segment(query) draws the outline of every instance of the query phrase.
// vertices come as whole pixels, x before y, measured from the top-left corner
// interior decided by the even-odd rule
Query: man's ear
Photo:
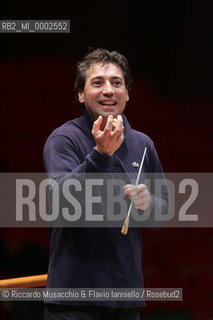
[[[84,92],[83,91],[79,89],[78,94],[78,98],[80,103],[84,103]]]
[[[126,102],[130,101],[129,100],[129,93],[127,89],[127,95]]]

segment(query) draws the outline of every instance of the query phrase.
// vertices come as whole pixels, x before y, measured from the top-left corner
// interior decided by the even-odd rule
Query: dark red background
[[[126,55],[132,67],[133,83],[125,113],[133,127],[148,134],[154,141],[165,172],[212,172],[212,142],[212,32],[213,28],[212,15],[212,1],[188,1],[141,2],[136,4],[131,1],[115,1],[72,4],[44,3],[40,5],[36,2],[29,7],[26,1],[11,5],[1,4],[2,19],[71,19],[71,33],[66,35],[55,34],[1,34],[0,65],[0,96],[1,114],[0,118],[1,150],[0,164],[1,172],[43,172],[42,153],[44,142],[52,130],[66,121],[81,115],[81,109],[75,101],[73,88],[76,62],[86,53],[88,46],[97,47],[101,46],[120,51]],[[213,234],[211,229],[195,229],[176,229],[144,230],[143,241],[143,268],[145,280],[145,287],[183,287],[183,302],[148,302],[143,311],[144,319],[192,319],[201,320],[213,318],[212,303],[213,299],[212,288],[213,264]],[[21,275],[42,273],[47,271],[48,243],[48,235],[46,230],[30,229],[1,229],[2,247],[1,272],[2,278]],[[2,306],[2,318],[7,314]],[[35,263],[38,256],[40,264]]]

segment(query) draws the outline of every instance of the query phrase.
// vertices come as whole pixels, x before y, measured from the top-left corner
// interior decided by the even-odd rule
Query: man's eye
[[[115,81],[114,80],[113,85],[118,86],[122,85],[121,84],[121,81]]]
[[[100,81],[94,81],[92,84],[96,86],[98,86],[102,84],[102,82]]]

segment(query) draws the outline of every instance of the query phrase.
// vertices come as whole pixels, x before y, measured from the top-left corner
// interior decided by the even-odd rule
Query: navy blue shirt
[[[142,241],[141,228],[129,228],[128,235],[121,235],[121,228],[52,228],[50,231],[50,255],[47,286],[49,288],[142,288],[144,287],[141,263],[142,257]],[[131,128],[124,114],[123,116],[124,124],[124,141],[119,149],[110,157],[101,154],[94,149],[96,143],[91,133],[93,122],[88,113],[84,110],[84,115],[76,119],[67,122],[53,132],[47,140],[44,149],[44,163],[47,172],[53,173],[55,179],[63,172],[64,176],[63,179],[71,177],[73,173],[84,172],[94,173],[105,172],[137,172],[139,168],[135,168],[131,165],[134,162],[140,163],[144,148],[147,147],[147,152],[143,167],[143,172],[163,172],[152,140],[148,136]],[[99,305],[117,307],[131,307],[144,305],[144,301],[106,301],[95,302],[60,302],[54,301],[54,303],[70,304],[75,305]],[[161,205],[166,206],[163,199]],[[153,201],[152,197],[151,206]]]

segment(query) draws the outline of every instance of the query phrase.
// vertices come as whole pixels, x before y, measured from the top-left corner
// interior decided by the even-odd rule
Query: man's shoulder
[[[144,133],[140,131],[138,131],[134,129],[132,129],[131,132],[134,139],[138,139],[140,141],[144,142],[144,143],[153,145],[153,141],[152,140],[149,136]]]
[[[80,130],[81,126],[82,119],[81,118],[83,117],[79,117],[68,121],[63,124],[55,129],[54,130],[50,135],[49,138],[51,138],[59,136],[65,136],[69,138],[76,135],[76,133]]]
[[[127,118],[123,113],[124,125],[126,128],[125,133],[126,131],[126,136],[131,142],[132,143],[137,142],[141,142],[143,144],[153,145],[153,142],[151,138],[143,132],[137,130],[132,128],[130,124],[127,119]]]

